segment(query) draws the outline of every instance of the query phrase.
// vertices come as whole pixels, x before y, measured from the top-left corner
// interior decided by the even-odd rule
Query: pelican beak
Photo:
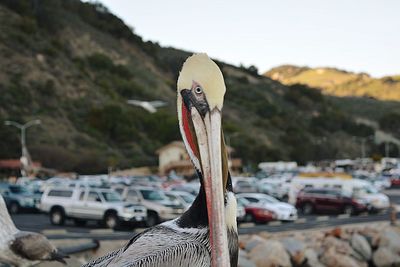
[[[206,197],[208,216],[210,231],[210,240],[212,255],[212,266],[229,266],[229,257],[227,235],[227,229],[225,219],[225,208],[224,210],[225,195],[223,173],[222,158],[221,123],[221,111],[216,108],[209,110],[202,116],[196,108],[191,108],[191,114],[197,139]]]

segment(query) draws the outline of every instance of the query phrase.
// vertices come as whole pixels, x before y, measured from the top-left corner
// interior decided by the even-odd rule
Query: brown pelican
[[[67,264],[64,260],[66,256],[57,251],[57,250],[48,240],[44,235],[37,233],[21,231],[17,229],[12,221],[7,209],[5,202],[2,196],[0,194],[0,263],[7,264],[13,266],[22,267],[35,265],[42,261],[58,261]]]
[[[190,208],[180,217],[148,229],[130,240],[125,246],[85,265],[85,267],[97,266],[108,266],[129,267],[166,266],[175,267],[179,266],[196,267],[210,266],[217,267],[237,267],[238,255],[238,240],[236,218],[236,200],[232,191],[232,186],[227,164],[227,156],[221,126],[221,112],[223,105],[223,100],[226,89],[222,73],[216,64],[205,54],[197,54],[188,58],[184,63],[177,82],[177,102],[179,125],[183,140],[200,180],[201,185],[198,195]]]

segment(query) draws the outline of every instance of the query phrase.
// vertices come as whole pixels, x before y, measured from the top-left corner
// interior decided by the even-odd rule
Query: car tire
[[[20,205],[16,202],[11,202],[9,206],[9,210],[10,214],[15,214],[19,213],[20,209]]]
[[[87,221],[86,220],[78,219],[74,219],[74,222],[75,226],[82,227],[86,225],[87,223]]]
[[[343,212],[343,213],[349,215],[353,215],[355,212],[355,210],[353,206],[351,205],[346,205],[345,207],[344,205]]]
[[[314,207],[312,203],[305,203],[304,205],[303,203],[302,209],[302,213],[305,215],[311,215],[314,211]]]
[[[103,221],[103,223],[106,227],[110,229],[114,229],[118,227],[119,225],[119,220],[117,214],[113,212],[108,212],[110,213],[105,214]]]
[[[146,221],[146,225],[147,227],[151,227],[159,223],[159,217],[157,213],[155,212],[148,212]]]
[[[60,225],[58,226],[64,225],[65,221],[65,216],[64,211],[60,208],[55,208],[51,210],[49,214],[51,224],[54,225]]]

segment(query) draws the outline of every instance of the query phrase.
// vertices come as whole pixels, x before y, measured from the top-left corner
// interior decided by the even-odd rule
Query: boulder
[[[326,250],[321,257],[321,262],[328,267],[366,267],[368,266],[366,262],[362,262],[357,260],[349,255],[344,254],[340,253],[337,252],[334,247],[331,247]]]
[[[309,248],[304,251],[304,255],[306,260],[306,262],[305,266],[310,267],[326,267],[319,261],[318,256],[318,255],[315,251],[315,250]]]
[[[386,247],[388,248],[395,253],[400,253],[400,234],[393,228],[387,228],[381,233],[380,238],[379,247]]]
[[[361,260],[365,260],[368,261],[371,259],[372,255],[372,251],[370,246],[366,238],[363,236],[359,234],[356,233],[352,235],[351,241],[351,245],[354,250],[362,257]]]
[[[256,267],[256,265],[248,259],[246,257],[240,256],[239,255],[238,262],[238,267]]]
[[[244,247],[244,248],[246,251],[250,251],[259,244],[267,242],[266,240],[258,236],[254,235],[247,241],[247,242]]]
[[[303,242],[297,239],[293,238],[286,238],[282,240],[281,241],[281,242],[284,247],[289,254],[294,265],[296,266],[300,266],[305,260],[305,256],[304,254],[306,246]]]
[[[291,265],[290,258],[283,245],[279,242],[275,240],[271,240],[269,241],[260,243],[252,249],[248,255],[250,260],[255,263],[257,267],[274,267],[278,266],[283,267],[290,267]]]
[[[365,227],[365,228],[360,230],[359,233],[361,235],[365,237],[369,243],[372,248],[372,249],[376,249],[379,245],[380,239],[380,233],[377,229],[369,227]]]
[[[385,267],[400,266],[400,257],[393,252],[392,250],[387,247],[379,247],[373,254],[373,261],[376,267]]]

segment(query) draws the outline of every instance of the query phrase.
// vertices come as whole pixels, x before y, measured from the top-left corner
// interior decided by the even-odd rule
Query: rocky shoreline
[[[246,267],[328,267],[387,267],[400,266],[400,227],[396,226],[389,226],[388,223],[355,226],[337,227],[333,229],[307,231],[303,232],[299,231],[289,233],[273,234],[266,232],[262,232],[256,235],[241,235],[240,240],[239,267]]]

